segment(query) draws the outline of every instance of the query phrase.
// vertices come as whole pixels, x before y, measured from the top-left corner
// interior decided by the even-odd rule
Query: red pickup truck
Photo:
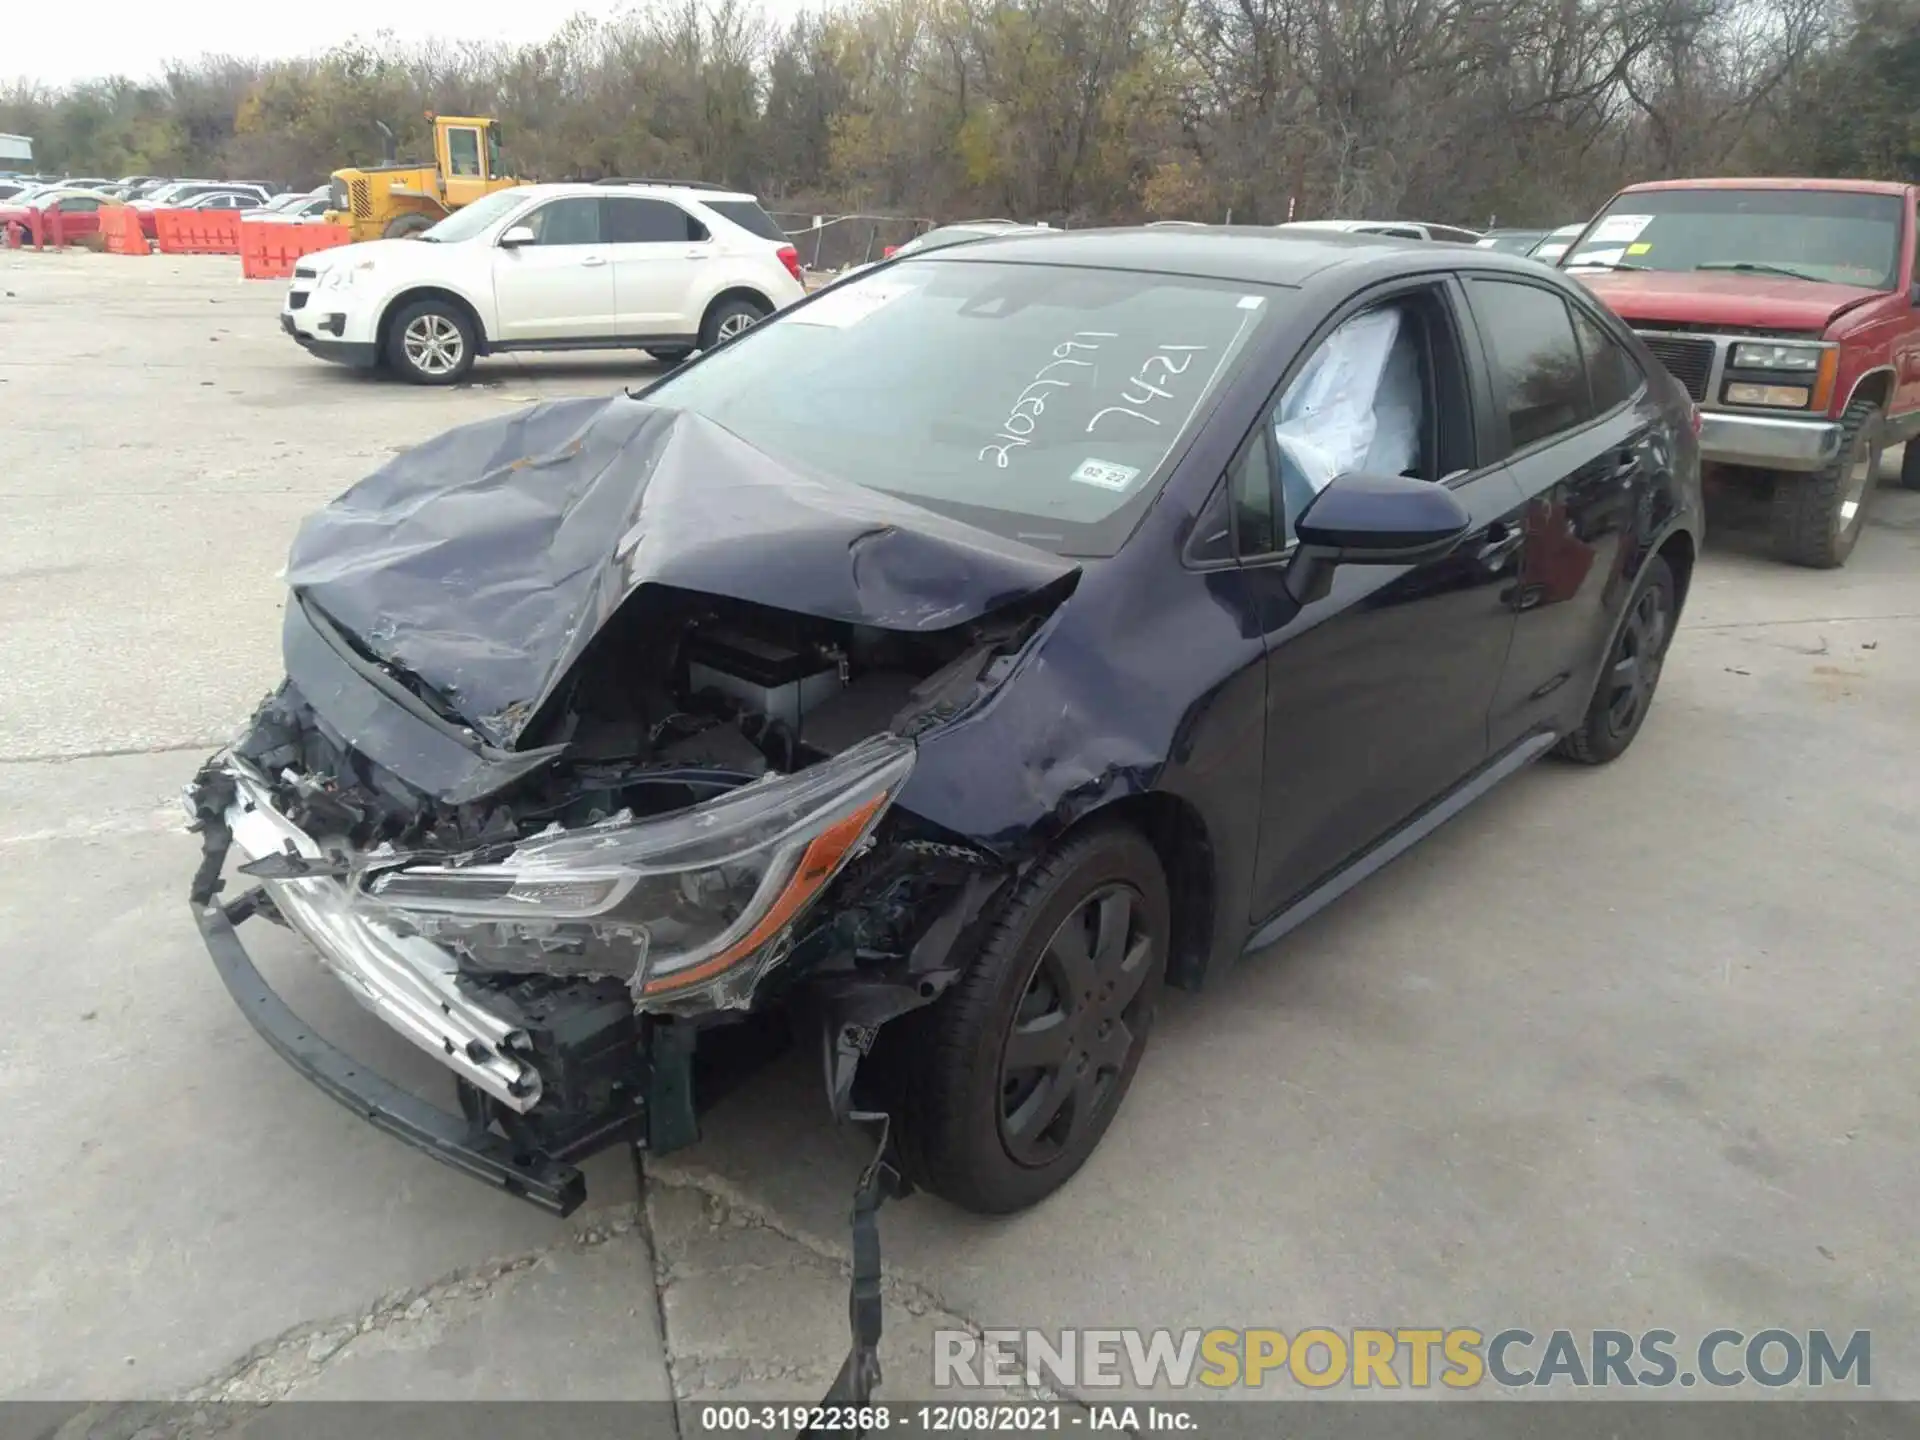
[[[1826,569],[1844,564],[1862,530],[1884,448],[1920,433],[1920,285],[1916,285],[1916,186],[1885,182],[1793,179],[1710,179],[1655,182],[1627,187],[1607,204],[1558,262],[1631,325],[1702,410],[1701,457],[1731,481],[1770,488],[1773,548],[1782,560]],[[1899,482],[1920,489],[1920,444],[1904,454]]]

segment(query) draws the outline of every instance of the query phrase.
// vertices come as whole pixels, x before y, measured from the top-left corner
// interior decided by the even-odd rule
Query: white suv
[[[534,185],[493,192],[412,238],[364,242],[322,251],[298,261],[281,316],[284,331],[320,358],[368,368],[382,364],[417,384],[450,384],[464,377],[478,355],[523,350],[640,348],[668,364],[723,341],[805,294],[796,248],[750,194],[685,183],[602,182]]]

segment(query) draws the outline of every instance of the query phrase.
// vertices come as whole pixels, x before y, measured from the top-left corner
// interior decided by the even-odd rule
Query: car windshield
[[[446,218],[422,232],[418,238],[445,243],[461,242],[477,236],[527,198],[517,187],[493,192],[454,212]]]
[[[1128,271],[926,259],[855,277],[779,316],[653,388],[647,399],[700,414],[787,465],[901,497],[1008,537],[1069,556],[1114,554],[1149,506],[1184,439],[1269,313],[1289,303],[1292,291],[1262,285]]]
[[[1564,267],[1625,268],[1672,272],[1719,271],[1783,276],[1877,289],[1892,288],[1899,247],[1903,202],[1895,195],[1811,189],[1738,189],[1702,188],[1634,192],[1618,196],[1565,256]]]

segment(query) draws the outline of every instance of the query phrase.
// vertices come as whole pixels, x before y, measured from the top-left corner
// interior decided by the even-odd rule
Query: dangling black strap
[[[876,1214],[886,1199],[905,1192],[905,1182],[891,1154],[886,1118],[872,1117],[880,1120],[880,1139],[874,1159],[862,1173],[854,1197],[851,1221],[851,1272],[849,1307],[851,1350],[821,1404],[827,1410],[870,1405],[882,1379],[878,1350],[883,1331],[881,1247]],[[866,1435],[868,1430],[861,1428],[847,1433]]]

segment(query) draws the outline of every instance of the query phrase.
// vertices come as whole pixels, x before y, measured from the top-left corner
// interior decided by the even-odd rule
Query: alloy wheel
[[[464,351],[464,340],[457,325],[447,317],[436,314],[417,315],[407,326],[403,334],[403,347],[409,361],[424,374],[436,376],[449,374],[460,364]]]
[[[1670,623],[1665,589],[1651,584],[1636,600],[1617,644],[1609,676],[1608,725],[1616,735],[1628,733],[1635,725],[1653,696],[1664,657]]]
[[[716,331],[718,338],[722,341],[728,340],[742,333],[756,323],[756,317],[743,311],[735,311],[726,315],[719,321]]]
[[[1141,992],[1155,961],[1154,944],[1135,890],[1115,883],[1092,892],[1063,920],[1039,957],[1016,1009],[1002,1048],[999,1078],[1001,1139],[1009,1155],[1022,1166],[1043,1166],[1071,1147],[1076,1136],[1094,1123],[1112,1094],[1142,1029],[1139,1006],[1152,1000]]]

